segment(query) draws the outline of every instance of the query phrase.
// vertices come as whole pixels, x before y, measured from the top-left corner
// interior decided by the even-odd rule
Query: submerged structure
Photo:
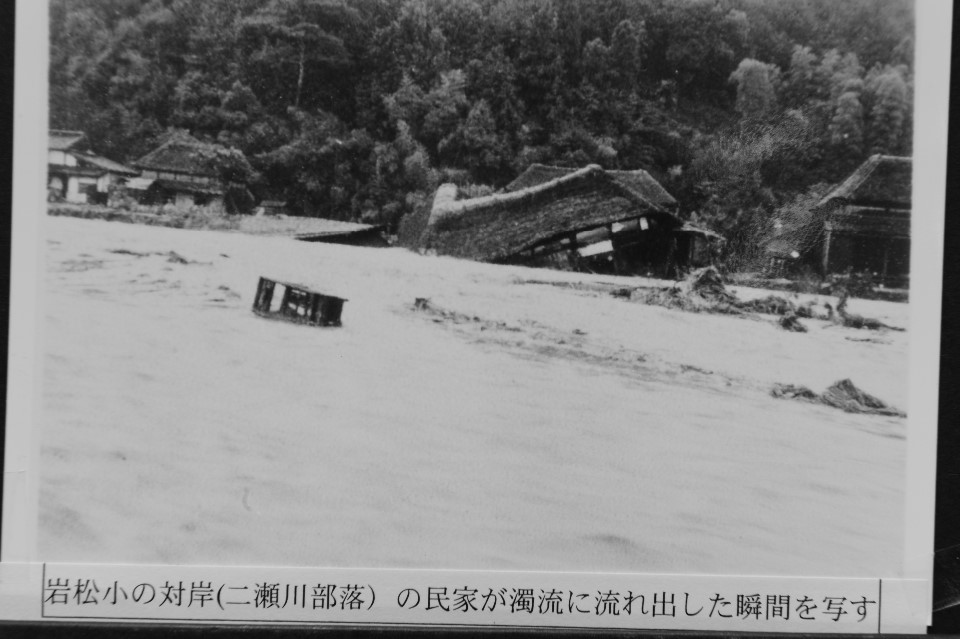
[[[301,285],[267,278],[260,276],[252,311],[261,316],[318,326],[340,326],[343,305],[347,300],[342,298],[318,292]]]
[[[646,171],[607,171],[595,164],[579,169],[533,165],[500,193],[476,198],[460,199],[457,185],[445,184],[438,189],[421,242],[421,248],[441,254],[483,261],[605,272],[674,275],[680,270],[710,263],[709,245],[717,235],[684,224],[676,214],[677,203]]]

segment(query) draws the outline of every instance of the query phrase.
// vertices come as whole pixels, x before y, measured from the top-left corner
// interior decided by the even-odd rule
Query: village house
[[[48,201],[65,201],[71,203],[106,203],[111,187],[124,184],[128,179],[138,176],[138,171],[111,160],[94,154],[87,149],[85,134],[79,131],[50,130],[48,138]]]
[[[274,216],[283,215],[290,215],[291,213],[288,202],[284,200],[264,199],[259,204],[257,208],[257,215],[270,215]]]
[[[819,208],[824,211],[824,236],[821,261],[823,273],[866,272],[876,275],[881,281],[906,285],[909,276],[910,256],[910,223],[912,204],[912,159],[908,157],[873,155],[850,176],[819,203]]]
[[[483,261],[587,270],[598,272],[638,273],[675,276],[681,269],[697,266],[699,261],[709,261],[709,251],[695,250],[701,240],[706,242],[712,234],[685,225],[676,215],[676,202],[648,173],[641,171],[606,171],[596,164],[579,169],[533,165],[500,193],[477,198],[459,199],[458,187],[447,183],[438,189],[421,242],[421,248],[438,253]]]
[[[229,186],[223,182],[212,161],[219,153],[227,150],[222,146],[201,141],[183,131],[173,131],[160,146],[133,163],[141,172],[141,178],[130,182],[127,187],[144,204],[171,204],[183,208],[195,206],[232,209],[230,202],[225,200]],[[246,185],[236,185],[244,189]]]
[[[910,254],[910,223],[912,204],[912,158],[876,154],[872,156],[845,180],[832,190],[801,220],[788,220],[767,244],[765,249],[777,265],[806,263],[824,275],[849,273],[868,274],[887,286],[904,287],[908,285]]]

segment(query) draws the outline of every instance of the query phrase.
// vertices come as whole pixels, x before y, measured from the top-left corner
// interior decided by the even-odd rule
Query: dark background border
[[[955,320],[960,314],[960,215],[953,212],[960,208],[960,50],[957,33],[960,28],[960,7],[954,7],[951,67],[949,149],[947,172],[947,197],[944,254],[944,290],[941,333],[940,414],[938,439],[934,590],[935,611],[930,632],[938,634],[960,633],[960,463],[960,394],[954,391],[958,384],[960,323]],[[524,637],[613,637],[635,636],[654,637],[705,636],[701,633],[622,631],[564,631],[428,628],[418,629],[283,627],[263,626],[217,626],[45,623],[22,623],[0,622],[0,637],[12,639],[31,637],[67,637],[106,639],[134,638],[147,639],[173,637],[178,639],[239,637],[265,639],[314,637],[318,634],[359,639],[380,639],[386,635],[401,638],[426,636],[438,639],[480,635],[508,639]],[[15,0],[1,0],[0,5],[0,108],[0,212],[11,212],[13,153],[13,93],[15,37]],[[0,387],[6,389],[10,277],[11,214],[0,215]],[[2,460],[5,426],[0,415],[0,456]],[[0,472],[0,495],[3,487],[3,476]],[[733,636],[727,633],[710,633],[719,636]],[[795,637],[804,635],[761,635]],[[833,635],[815,635],[818,639]]]

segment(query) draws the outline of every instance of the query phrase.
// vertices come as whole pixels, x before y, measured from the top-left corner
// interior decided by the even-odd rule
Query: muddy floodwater
[[[841,378],[907,413],[907,348],[910,331],[861,331],[807,319],[807,333],[784,332],[769,315],[746,318],[685,312],[618,299],[594,284],[637,285],[638,279],[563,273],[419,256],[401,249],[366,249],[222,232],[191,231],[65,218],[47,218],[42,340],[43,363],[40,554],[47,561],[246,564],[884,576],[900,574],[903,555],[906,418],[850,414],[824,406],[770,397],[773,383],[804,385],[819,393]],[[346,299],[340,328],[315,328],[262,319],[250,311],[260,275],[296,282]],[[854,300],[848,309],[907,329],[908,305]],[[429,300],[428,310],[414,308],[417,297]],[[743,298],[769,292],[737,290]]]

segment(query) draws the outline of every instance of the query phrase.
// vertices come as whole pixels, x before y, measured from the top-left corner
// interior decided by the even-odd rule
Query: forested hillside
[[[649,170],[680,202],[683,213],[730,236],[843,178],[871,153],[910,154],[912,114],[913,2],[901,0],[144,0],[50,0],[50,127],[84,130],[94,150],[111,158],[129,161],[150,150],[168,129],[177,128],[243,150],[258,173],[251,189],[260,197],[284,198],[304,214],[397,225],[404,215],[424,204],[441,181],[475,186],[477,192],[502,186],[532,162]]]

